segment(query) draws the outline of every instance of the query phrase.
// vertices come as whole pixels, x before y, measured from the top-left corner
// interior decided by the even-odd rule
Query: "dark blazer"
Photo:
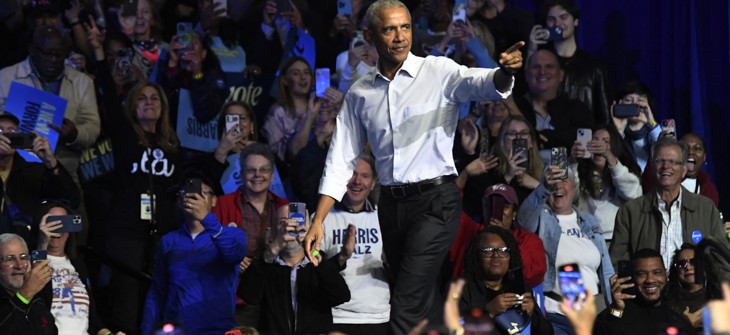
[[[248,304],[261,305],[261,315],[258,329],[264,334],[298,334],[319,334],[329,332],[333,322],[331,308],[346,302],[350,300],[350,292],[346,283],[340,272],[346,267],[340,267],[336,256],[323,261],[316,268],[311,262],[297,270],[296,281],[297,301],[296,318],[292,306],[290,278],[292,269],[288,266],[281,265],[276,263],[265,263],[262,257],[252,263],[250,267],[244,272],[241,282],[246,284],[239,286],[237,293]]]

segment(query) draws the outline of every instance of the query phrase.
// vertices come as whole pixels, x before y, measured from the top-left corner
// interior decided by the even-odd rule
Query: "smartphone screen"
[[[177,41],[184,46],[185,49],[190,48],[192,45],[193,24],[190,22],[178,22],[176,26],[176,31],[179,36]]]
[[[324,93],[325,90],[330,87],[330,72],[329,68],[319,68],[315,70],[316,96],[321,98],[325,96]]]
[[[527,168],[529,165],[529,152],[527,139],[521,138],[515,138],[512,142],[512,152],[513,156],[521,152],[521,155],[527,159],[518,165],[523,168]]]
[[[667,136],[670,136],[676,138],[676,133],[675,120],[673,119],[665,119],[661,121],[662,130],[668,132]]]
[[[587,150],[588,143],[592,138],[592,130],[587,128],[579,128],[577,131],[577,141],[581,143],[581,145],[585,150],[586,148],[583,158],[589,158],[593,155]]]
[[[342,15],[351,17],[352,15],[352,8],[351,1],[349,0],[337,0],[337,5],[338,15]]]
[[[568,177],[567,164],[567,151],[565,147],[554,147],[551,151],[551,165],[557,166],[565,171],[564,175],[560,178],[565,179],[569,178]]]
[[[559,266],[558,273],[558,278],[562,294],[565,298],[569,307],[573,309],[580,309],[582,301],[584,301],[586,295],[582,277],[578,265],[574,263]]]
[[[240,119],[240,115],[226,115],[225,119],[226,129],[226,133],[227,133],[232,129],[234,128],[238,129]]]
[[[456,1],[453,8],[452,21],[453,22],[461,21],[463,23],[467,22],[466,21],[466,10],[468,2],[468,0],[456,0]]]
[[[306,224],[306,203],[294,202],[289,204],[289,219],[296,219],[300,228]],[[290,235],[295,236],[298,234],[298,230],[297,232],[290,232]]]

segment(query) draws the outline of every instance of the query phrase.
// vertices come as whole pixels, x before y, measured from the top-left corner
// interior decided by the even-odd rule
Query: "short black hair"
[[[643,248],[635,252],[631,257],[631,262],[635,262],[640,259],[657,258],[659,258],[663,265],[663,258],[660,252],[654,249],[647,248]]]
[[[552,7],[559,6],[564,9],[576,19],[580,19],[580,10],[577,6],[574,0],[548,0],[543,3],[540,9],[539,16],[539,23],[544,24],[546,21],[547,14]]]

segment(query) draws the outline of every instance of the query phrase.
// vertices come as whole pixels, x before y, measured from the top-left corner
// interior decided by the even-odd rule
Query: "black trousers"
[[[391,326],[394,334],[407,334],[421,319],[428,318],[433,321],[442,319],[443,300],[440,293],[439,273],[457,233],[462,205],[459,189],[452,181],[437,186],[426,192],[395,200],[385,187],[381,191],[378,212],[383,239],[384,252],[389,271],[391,290]]]

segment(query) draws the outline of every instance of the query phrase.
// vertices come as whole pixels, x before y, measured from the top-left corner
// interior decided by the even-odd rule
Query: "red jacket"
[[[514,236],[518,243],[522,258],[524,279],[527,285],[534,287],[542,283],[546,272],[546,257],[542,241],[537,235],[518,227],[514,227],[512,230]],[[449,258],[454,266],[453,273],[453,278],[462,275],[463,271],[463,266],[464,254],[471,240],[476,233],[484,228],[484,225],[476,222],[470,217],[462,212],[461,217],[461,222],[456,239],[452,245],[449,254]]]
[[[242,219],[242,215],[240,207],[242,196],[242,191],[240,188],[235,192],[218,197],[216,205],[212,210],[222,225],[227,226],[231,222],[236,224],[236,226],[240,226]],[[273,202],[274,206],[274,211],[280,207],[288,204],[287,200],[278,196],[269,190],[268,195]]]

